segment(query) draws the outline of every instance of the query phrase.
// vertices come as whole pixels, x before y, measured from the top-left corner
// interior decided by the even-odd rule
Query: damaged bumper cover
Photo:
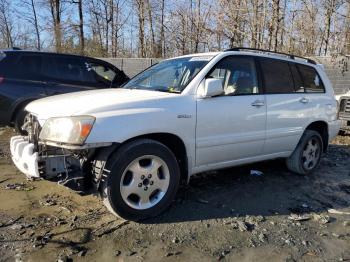
[[[39,169],[38,164],[39,156],[38,152],[35,152],[34,149],[35,148],[34,144],[29,142],[27,137],[21,136],[13,136],[10,141],[10,147],[12,159],[17,168],[29,178],[36,178],[40,177]]]
[[[96,172],[94,181],[97,186],[103,171],[104,164],[110,154],[119,145],[117,144],[111,146],[111,143],[90,144],[80,147],[73,146],[71,147],[54,144],[46,144],[39,143],[39,151],[34,143],[30,142],[29,138],[25,136],[13,136],[10,141],[10,149],[13,162],[18,169],[29,178],[38,178],[51,179],[64,174],[64,180],[75,179],[79,179],[83,178],[87,175],[91,175],[92,172]],[[94,161],[92,170],[90,164],[92,161],[91,156],[94,156]],[[84,167],[85,163],[90,167],[87,171]],[[96,152],[97,148],[101,149]]]
[[[340,130],[345,131],[350,131],[350,97],[348,96],[343,96],[340,98],[339,113],[339,118],[341,121],[341,125]]]
[[[350,114],[348,117],[340,118],[341,122],[341,125],[340,130],[346,131],[350,131]]]

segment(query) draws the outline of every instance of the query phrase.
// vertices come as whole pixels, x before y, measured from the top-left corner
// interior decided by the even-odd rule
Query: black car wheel
[[[155,216],[164,211],[171,203],[175,196],[179,186],[180,176],[180,170],[176,158],[169,148],[162,144],[156,141],[147,139],[140,139],[129,143],[123,146],[109,158],[106,168],[111,172],[104,180],[102,186],[102,196],[105,204],[110,211],[116,215],[128,220],[141,220]]]
[[[305,175],[311,173],[318,165],[321,159],[322,154],[323,150],[323,143],[322,138],[318,132],[311,130],[306,130],[300,140],[296,148],[292,154],[287,160],[286,163],[289,170],[298,174]]]

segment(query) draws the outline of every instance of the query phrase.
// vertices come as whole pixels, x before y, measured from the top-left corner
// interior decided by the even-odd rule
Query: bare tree
[[[50,11],[52,19],[53,25],[54,36],[55,42],[55,46],[56,52],[62,52],[62,31],[61,22],[62,8],[62,4],[61,0],[48,0],[49,4]]]
[[[79,19],[79,26],[78,24],[79,30],[79,38],[80,54],[84,54],[85,50],[85,46],[84,29],[84,21],[83,4],[83,0],[72,0],[72,3],[77,5],[78,9]]]
[[[21,0],[21,4],[22,4],[24,8],[21,11],[19,15],[23,16],[25,19],[27,21],[34,27],[36,39],[36,48],[37,50],[41,50],[41,36],[38,18],[37,11],[37,2],[34,0]]]
[[[139,47],[139,51],[140,57],[146,57],[145,37],[145,5],[144,0],[135,0],[135,4],[137,9],[138,20],[139,26],[138,24],[138,29]]]
[[[325,19],[326,21],[324,35],[324,55],[327,55],[329,46],[329,43],[331,35],[331,27],[334,13],[335,13],[342,4],[343,2],[340,0],[324,0],[323,3],[325,10]]]
[[[345,24],[345,39],[344,43],[343,52],[348,55],[350,55],[350,1],[348,0],[347,3],[347,8]]]
[[[10,2],[6,0],[0,0],[0,26],[1,34],[3,35],[3,39],[5,40],[6,47],[10,48],[14,46],[13,35],[13,26],[11,17]]]
[[[150,42],[151,55],[153,58],[156,54],[155,36],[155,33],[153,19],[153,9],[151,4],[151,0],[147,0],[147,7],[148,17],[149,27],[151,38],[150,36],[151,40]]]
[[[235,46],[245,46],[290,52],[306,56],[315,54],[332,55],[340,53],[350,53],[350,0],[181,0],[173,1],[159,0],[0,0],[0,47],[11,47],[15,43],[25,47],[41,49],[54,48],[59,52],[68,52],[100,56],[113,56],[166,57],[210,50],[220,50]],[[12,9],[20,3],[25,6],[17,16],[15,27]],[[49,13],[51,26],[47,26],[47,13]],[[30,27],[22,26],[25,22],[29,22]],[[47,31],[44,38],[42,33],[43,29]]]
[[[161,13],[160,30],[160,42],[158,50],[158,56],[165,57],[165,26],[164,22],[165,18],[165,0],[161,0]]]

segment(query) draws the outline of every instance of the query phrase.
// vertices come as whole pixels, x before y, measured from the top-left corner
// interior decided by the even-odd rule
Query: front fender
[[[9,110],[10,121],[14,121],[13,120],[18,110],[29,104],[29,103],[41,98],[43,97],[33,96],[31,97],[21,98],[15,101],[11,106]]]
[[[186,145],[187,141],[195,140],[195,118],[194,111],[192,114],[188,114],[188,109],[185,115],[178,110],[169,110],[162,108],[139,108],[137,109],[126,109],[109,112],[95,114],[96,121],[86,143],[103,143],[107,142],[118,143],[122,143],[134,137],[155,133],[168,133],[176,135],[182,139]]]

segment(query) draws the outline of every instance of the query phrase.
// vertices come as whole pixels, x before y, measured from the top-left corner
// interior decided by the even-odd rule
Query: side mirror
[[[224,92],[222,84],[222,80],[213,78],[207,78],[209,79],[205,79],[203,84],[201,86],[198,93],[200,98],[207,98],[220,95],[224,93]]]

